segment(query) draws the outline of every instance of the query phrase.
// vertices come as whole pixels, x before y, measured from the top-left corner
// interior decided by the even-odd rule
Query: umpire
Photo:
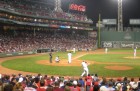
[[[52,63],[52,53],[51,52],[49,53],[50,59],[50,63]]]

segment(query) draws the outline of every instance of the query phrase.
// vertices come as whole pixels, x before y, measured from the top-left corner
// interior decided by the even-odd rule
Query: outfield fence
[[[140,42],[135,42],[121,41],[103,41],[101,42],[102,48],[107,48],[105,47],[110,48],[133,48],[135,46],[138,48],[140,48]]]
[[[102,31],[101,34],[101,42],[100,40],[101,44],[101,47],[104,48],[106,47],[111,48],[134,48],[132,47],[137,46],[139,49],[140,47],[140,35],[139,37],[140,33],[140,32],[135,32],[131,31],[127,32],[129,31],[125,32],[122,32],[112,31]]]
[[[8,53],[0,53],[0,58],[3,57],[18,56],[27,55],[36,54],[36,52],[35,51],[31,51],[29,52],[20,52]]]

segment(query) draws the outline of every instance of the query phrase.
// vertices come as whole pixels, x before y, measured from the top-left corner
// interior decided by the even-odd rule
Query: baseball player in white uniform
[[[136,51],[137,47],[135,47],[134,50],[134,58],[136,58]]]
[[[59,61],[59,56],[56,56],[55,61],[55,62],[59,63],[60,59]]]
[[[68,63],[71,63],[72,57],[72,53],[70,51],[68,54]]]
[[[75,47],[74,49],[73,47],[73,53],[77,52],[76,51]]]
[[[89,72],[88,67],[88,63],[84,61],[81,63],[84,71],[81,76],[83,77],[86,72],[86,76],[88,76]]]
[[[108,50],[107,46],[105,49],[105,53],[107,54]]]

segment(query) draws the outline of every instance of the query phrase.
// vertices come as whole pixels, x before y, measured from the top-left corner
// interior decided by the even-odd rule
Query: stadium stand
[[[65,50],[72,50],[73,48],[86,50],[87,48],[92,49],[94,44],[96,43],[96,39],[91,37],[89,37],[83,34],[82,36],[79,31],[75,31],[73,34],[73,31],[61,30],[60,32],[59,30],[55,31],[36,31],[34,34],[34,31],[26,30],[14,31],[10,30],[12,31],[4,31],[0,33],[0,51],[1,53],[22,52],[31,51],[43,48],[45,49],[50,48],[54,50],[60,51]]]
[[[15,12],[22,14],[36,16],[38,16],[52,18],[57,18],[69,20],[85,21],[92,22],[92,20],[88,19],[87,16],[79,14],[70,13],[62,12],[58,12],[50,10],[47,6],[47,5],[41,3],[37,3],[30,1],[30,4],[28,0],[23,0],[25,1],[21,0],[1,0],[0,3],[0,8],[1,8]]]
[[[51,9],[49,7],[46,3],[43,3],[43,0],[38,1],[28,0],[1,0],[0,3],[0,20],[1,24],[0,31],[0,53],[5,53],[22,52],[26,52],[33,51],[39,49],[52,49],[58,51],[64,51],[71,50],[74,48],[78,49],[76,50],[81,50],[92,49],[96,43],[96,37],[92,37],[88,36],[88,31],[86,32],[83,30],[93,30],[92,26],[89,26],[92,24],[92,20],[88,19],[86,15],[76,14],[77,13],[58,12]],[[79,31],[74,31],[76,30],[81,30]],[[81,31],[82,32],[84,33],[82,35]]]
[[[77,78],[71,77],[55,76],[51,76],[39,74],[34,75],[26,74],[28,75],[17,74],[19,75],[11,74],[12,75],[4,74],[0,74],[0,91],[139,91],[140,89],[140,77],[139,80],[135,80],[134,78],[127,79],[129,78],[125,77],[114,79],[107,79],[103,77],[102,78],[96,77],[92,74],[92,76],[89,74],[88,76],[81,78],[82,77]],[[87,80],[90,76],[91,78],[91,85],[88,86],[89,88],[89,90],[85,90],[87,89],[87,87],[88,80]],[[96,80],[94,79],[95,77],[96,79]]]

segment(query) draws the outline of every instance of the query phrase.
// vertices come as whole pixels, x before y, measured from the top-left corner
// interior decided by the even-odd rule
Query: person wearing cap
[[[72,86],[71,91],[82,91],[79,89],[81,88],[77,86],[78,84],[77,80],[74,80],[73,83],[73,88]]]
[[[136,58],[136,51],[137,47],[134,47],[134,58]]]
[[[66,55],[68,55],[68,63],[71,63],[72,59],[72,53],[70,52]]]
[[[105,53],[107,54],[108,50],[107,46],[105,49]]]
[[[50,51],[49,55],[50,59],[50,63],[52,63],[52,53]]]
[[[76,52],[76,48],[74,46],[73,51],[74,54]]]
[[[83,72],[81,75],[82,78],[86,72],[86,76],[88,76],[89,72],[88,67],[88,63],[84,61],[81,63],[84,71]]]
[[[58,55],[57,57],[56,55],[55,62],[58,63],[59,63],[60,60]]]

